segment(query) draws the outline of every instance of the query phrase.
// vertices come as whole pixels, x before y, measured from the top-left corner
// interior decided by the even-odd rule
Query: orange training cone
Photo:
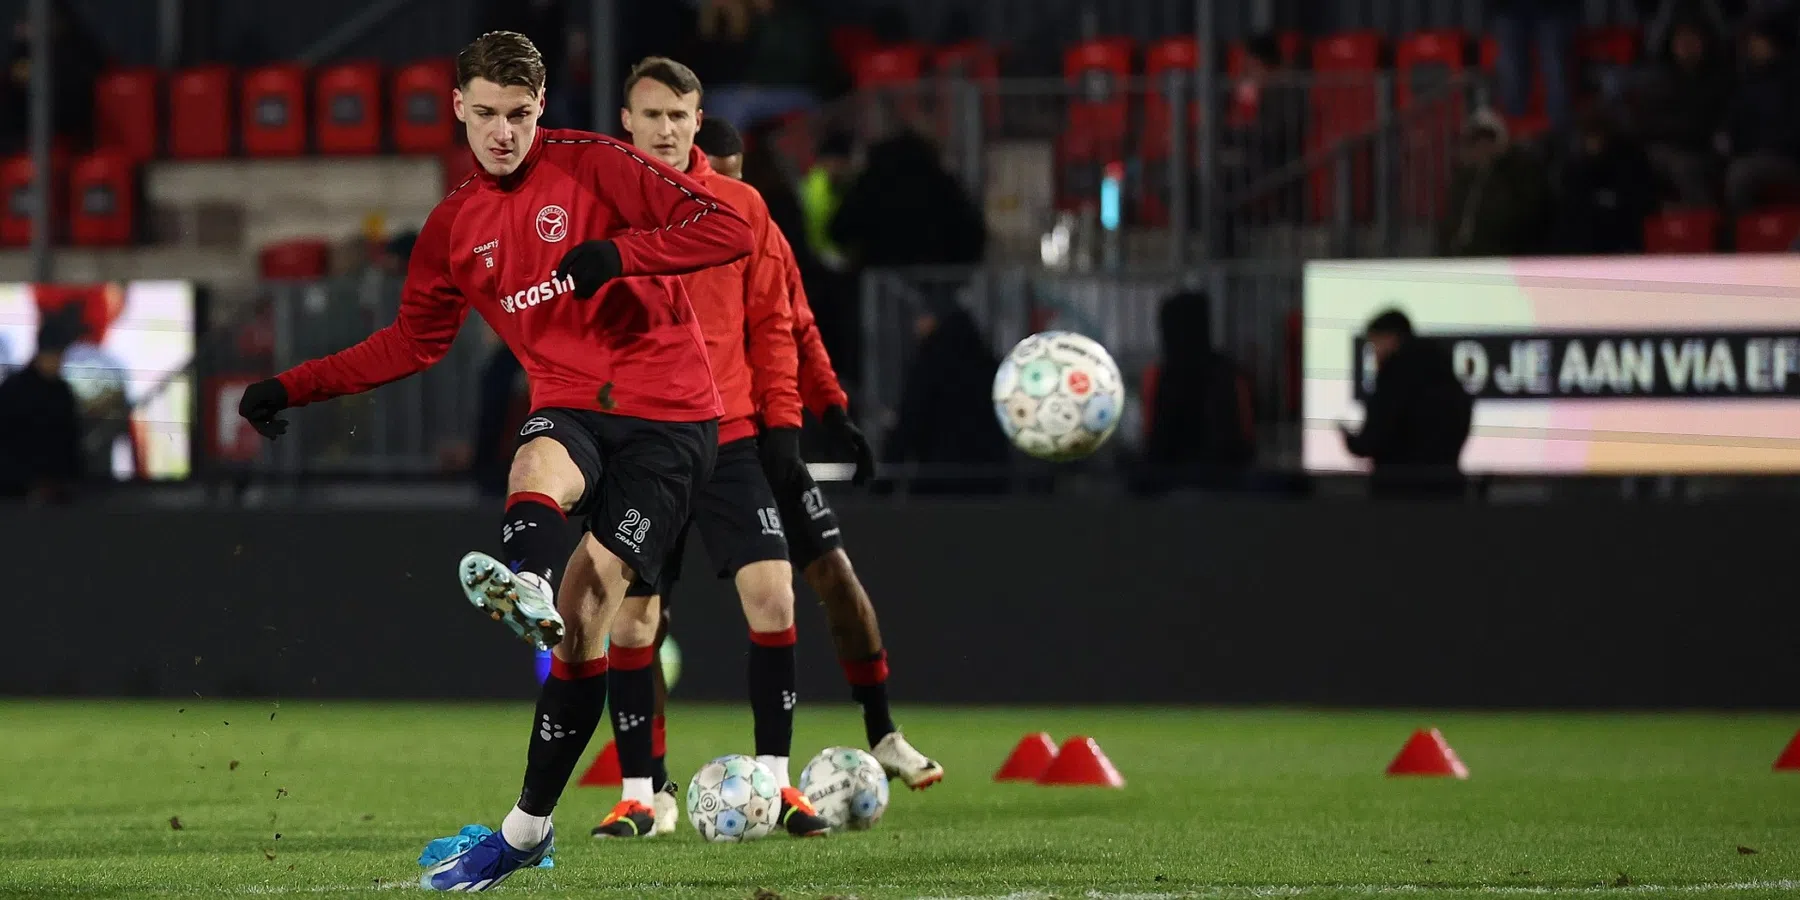
[[[1794,737],[1774,764],[1773,769],[1777,771],[1800,771],[1800,731]]]
[[[1434,728],[1429,730],[1419,730],[1414,733],[1386,770],[1388,775],[1452,776],[1461,779],[1469,778],[1468,769],[1451,748],[1439,730]]]
[[[1094,740],[1084,736],[1074,736],[1064,743],[1049,767],[1037,778],[1037,783],[1047,785],[1089,785],[1122,788],[1126,782]]]
[[[1044,731],[1023,736],[993,778],[997,781],[1035,781],[1051,764],[1057,753],[1057,748],[1052,738]]]
[[[579,786],[622,786],[622,775],[615,743],[609,740],[591,765],[578,782]]]

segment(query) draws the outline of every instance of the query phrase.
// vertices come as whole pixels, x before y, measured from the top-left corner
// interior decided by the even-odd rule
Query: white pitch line
[[[1575,887],[1538,886],[1474,886],[1403,884],[1237,885],[1206,886],[1183,892],[1116,893],[1089,891],[1079,895],[1091,900],[1188,900],[1192,898],[1232,898],[1239,897],[1272,898],[1332,895],[1383,896],[1418,895],[1443,896],[1570,896],[1636,894],[1669,895],[1724,892],[1800,891],[1800,880],[1771,880],[1767,881],[1721,882],[1671,885],[1653,884],[1633,884],[1617,887],[1602,885]],[[1002,895],[945,895],[922,897],[916,900],[1043,900],[1070,896],[1071,892],[1026,891]]]

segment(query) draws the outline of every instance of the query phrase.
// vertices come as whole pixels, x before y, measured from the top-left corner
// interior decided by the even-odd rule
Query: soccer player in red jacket
[[[875,610],[846,553],[838,519],[805,465],[787,465],[770,458],[766,474],[776,494],[793,565],[801,571],[824,605],[839,659],[854,698],[863,708],[866,736],[873,754],[889,774],[917,791],[943,779],[943,766],[917,751],[898,730],[891,717],[886,689],[888,665]],[[858,456],[854,481],[862,484],[874,475],[875,460],[868,441],[848,415],[848,399],[839,382],[817,326],[791,245],[777,231],[787,294],[792,311],[798,387],[804,406]],[[721,119],[704,120],[695,144],[716,170],[741,178],[743,142],[733,125]]]
[[[479,552],[465,556],[458,572],[470,600],[540,645],[554,645],[554,659],[534,712],[523,790],[497,833],[424,873],[422,885],[435,890],[485,890],[543,859],[552,845],[551,812],[602,717],[607,695],[606,635],[620,606],[642,605],[658,581],[715,459],[722,404],[708,363],[703,333],[678,276],[731,263],[752,251],[748,222],[696,182],[627,144],[593,133],[540,129],[546,71],[537,49],[521,34],[492,31],[459,52],[453,105],[481,168],[428,215],[412,254],[397,320],[348,350],[302,364],[247,389],[239,412],[269,438],[286,430],[279,411],[380,386],[423,370],[444,357],[471,305],[517,355],[530,378],[534,412],[521,429],[501,535],[506,564]],[[587,533],[571,558],[570,513],[587,516]]]
[[[637,64],[624,82],[623,125],[637,148],[693,178],[750,223],[753,250],[747,258],[682,277],[694,304],[725,411],[718,430],[717,462],[696,498],[692,520],[720,577],[734,579],[749,628],[747,684],[754,722],[755,754],[773,773],[781,790],[780,824],[795,836],[823,835],[830,826],[791,783],[789,760],[797,695],[793,577],[777,503],[763,472],[763,458],[799,462],[797,438],[802,412],[796,377],[794,337],[777,232],[759,194],[746,184],[715,175],[690,145],[699,119],[700,83],[690,68],[666,58],[650,57]],[[654,597],[648,606],[633,605],[615,621],[611,637],[613,726],[625,796],[592,832],[597,837],[645,837],[674,830],[676,820],[675,785],[655,765],[654,736],[656,649],[660,601]],[[655,591],[665,598],[680,569],[683,542],[679,538]],[[758,446],[757,413],[769,427]]]

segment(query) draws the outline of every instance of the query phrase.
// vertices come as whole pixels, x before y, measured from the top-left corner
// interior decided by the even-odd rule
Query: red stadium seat
[[[445,58],[412,63],[398,70],[394,77],[391,110],[394,147],[400,153],[434,154],[460,142],[452,107],[451,94],[455,77],[453,62]]]
[[[150,160],[157,155],[160,142],[159,115],[162,100],[159,95],[160,73],[153,67],[106,70],[97,80],[95,87],[95,141],[97,148],[116,152],[138,161]]]
[[[301,155],[306,151],[307,125],[305,110],[305,69],[299,65],[282,63],[264,66],[245,72],[241,88],[241,116],[244,150],[247,155],[268,157]]]
[[[1686,209],[1668,211],[1649,217],[1645,224],[1645,245],[1647,253],[1660,254],[1702,254],[1716,252],[1721,216],[1715,209]]]
[[[851,25],[840,25],[832,28],[828,40],[830,46],[834,54],[846,71],[854,72],[858,61],[868,54],[881,47],[882,41],[873,30],[865,26]]]
[[[1401,39],[1395,46],[1396,106],[1404,112],[1400,138],[1401,160],[1397,172],[1401,180],[1402,210],[1414,219],[1434,220],[1446,210],[1454,141],[1466,114],[1465,91],[1458,79],[1466,70],[1467,36],[1458,30],[1416,32]]]
[[[1396,97],[1398,109],[1410,109],[1415,103],[1440,94],[1451,79],[1466,69],[1466,34],[1456,29],[1413,33],[1401,39],[1395,46],[1394,65],[1398,75]]]
[[[377,62],[351,62],[330,66],[319,71],[314,80],[315,138],[318,151],[325,154],[375,154],[381,151],[382,126],[381,107],[382,67]]]
[[[1546,86],[1542,77],[1534,48],[1531,52],[1531,86],[1527,102],[1527,117],[1538,117],[1546,114]],[[1495,74],[1498,55],[1498,44],[1494,37],[1488,36],[1481,39],[1479,46],[1479,68],[1491,76]]]
[[[893,45],[870,51],[858,59],[852,71],[854,85],[861,93],[866,104],[864,113],[875,112],[881,113],[884,120],[871,124],[871,130],[879,133],[896,124],[916,122],[922,110],[921,97],[926,49],[923,45],[910,43]]]
[[[1197,97],[1197,83],[1193,73],[1200,61],[1197,42],[1190,37],[1178,36],[1158,41],[1147,48],[1144,74],[1148,84],[1143,107],[1143,121],[1139,141],[1139,152],[1145,163],[1136,219],[1143,224],[1160,226],[1168,224],[1169,161],[1173,150],[1177,125],[1182,129],[1187,161],[1190,165],[1198,159],[1198,143],[1194,138],[1194,128],[1202,109]],[[1178,84],[1187,101],[1179,122],[1169,101]]]
[[[948,126],[953,117],[960,114],[954,102],[953,86],[974,83],[981,91],[982,114],[989,129],[1000,126],[1001,105],[997,89],[999,81],[999,59],[997,51],[985,41],[972,40],[938,49],[933,55],[931,67],[938,86],[937,99],[945,134],[951,133]]]
[[[1064,79],[1070,94],[1067,122],[1058,145],[1060,182],[1058,205],[1062,208],[1074,208],[1097,197],[1102,164],[1124,158],[1131,99],[1126,88],[1132,74],[1133,42],[1130,38],[1110,37],[1084,41],[1068,48],[1064,55]]]
[[[1605,94],[1619,89],[1621,79],[1637,64],[1639,55],[1639,34],[1635,28],[1627,26],[1609,26],[1584,29],[1578,35],[1576,41],[1576,55],[1582,78],[1584,89],[1589,93]]]
[[[1373,129],[1377,114],[1376,88],[1382,46],[1380,35],[1372,32],[1354,32],[1322,37],[1313,44],[1315,83],[1310,95],[1311,125],[1306,143],[1309,155],[1327,151],[1338,142],[1363,137]],[[1372,156],[1366,144],[1350,153],[1353,218],[1366,221],[1372,210]],[[1311,180],[1314,214],[1317,219],[1329,219],[1334,211],[1336,165],[1326,164],[1316,169]]]
[[[1800,240],[1800,208],[1783,208],[1757,211],[1738,217],[1735,226],[1735,250],[1741,253],[1783,253],[1793,251]]]
[[[30,244],[32,233],[32,183],[35,170],[30,154],[21,154],[0,159],[0,194],[5,200],[4,215],[0,215],[0,245],[23,246]],[[53,241],[60,237],[66,220],[67,172],[66,160],[59,154],[52,159],[50,210]]]
[[[1284,64],[1291,66],[1299,66],[1304,60],[1307,38],[1302,32],[1280,32],[1276,37],[1279,54]],[[1242,41],[1234,41],[1226,49],[1226,74],[1234,79],[1243,75],[1249,58],[1249,51]]]
[[[77,159],[71,168],[69,190],[70,196],[69,229],[72,242],[79,246],[118,246],[132,244],[136,235],[137,194],[134,159],[116,152],[100,151]]]
[[[326,241],[314,239],[301,239],[279,242],[265,246],[259,256],[261,276],[266,279],[277,280],[311,280],[324,277],[329,273],[330,247]]]
[[[230,155],[233,149],[232,131],[233,115],[233,70],[224,65],[209,65],[177,71],[170,79],[169,88],[168,146],[170,155],[178,159],[220,158]]]

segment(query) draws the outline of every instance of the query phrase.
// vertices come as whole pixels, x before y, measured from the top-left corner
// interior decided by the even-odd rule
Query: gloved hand
[[[763,429],[758,439],[758,450],[765,472],[773,487],[782,490],[794,484],[805,467],[799,448],[800,429],[791,427],[772,427]]]
[[[560,277],[571,277],[574,281],[574,295],[580,299],[589,299],[605,284],[622,274],[622,262],[616,245],[608,240],[592,240],[577,244],[566,252],[555,268],[555,274]]]
[[[289,407],[289,398],[285,388],[278,379],[270,378],[247,386],[240,399],[239,414],[267,439],[275,440],[287,430],[288,424],[286,420],[274,416]]]
[[[846,409],[840,406],[833,406],[826,409],[822,422],[834,437],[854,450],[856,455],[856,468],[852,478],[853,485],[862,486],[876,476],[876,460],[871,446],[866,436],[850,417]]]

